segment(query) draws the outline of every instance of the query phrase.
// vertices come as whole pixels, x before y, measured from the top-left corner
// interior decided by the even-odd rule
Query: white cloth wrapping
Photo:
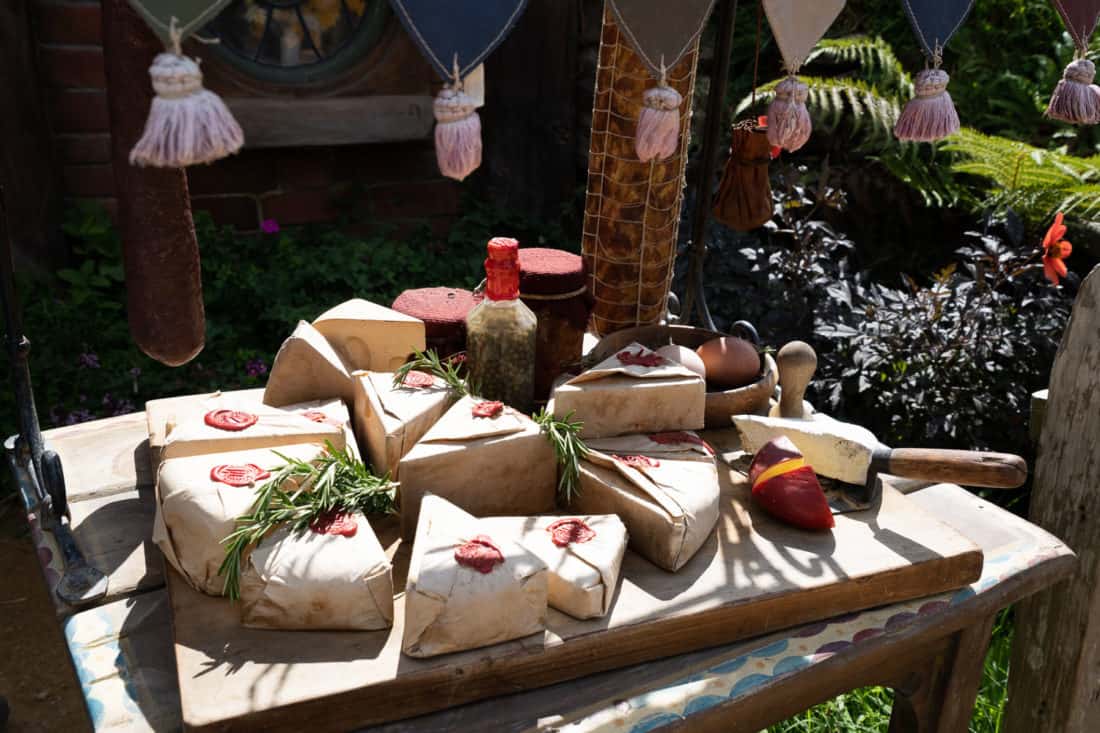
[[[330,423],[313,421],[292,410],[267,406],[255,401],[226,395],[217,395],[206,402],[200,411],[188,412],[184,420],[172,426],[166,436],[162,454],[163,460],[229,451],[245,450],[315,442],[323,445],[326,440],[343,450],[346,438],[344,428]],[[233,431],[220,429],[206,424],[205,414],[220,409],[240,410],[258,416],[256,423],[242,430]]]
[[[246,558],[241,579],[241,620],[244,626],[288,630],[375,630],[391,627],[393,618],[393,589],[391,565],[365,515],[355,514],[357,528],[353,536],[322,534],[309,530],[297,536],[284,526],[264,539]]]
[[[560,419],[573,412],[573,418],[583,422],[582,437],[587,440],[628,434],[664,431],[701,429],[704,425],[706,394],[705,380],[684,366],[667,360],[652,367],[620,362],[619,353],[640,354],[644,357],[655,356],[655,352],[637,343],[632,343],[604,361],[559,385],[553,392],[553,414]]]
[[[402,650],[409,656],[424,657],[490,645],[542,632],[545,627],[549,579],[546,565],[527,549],[502,537],[474,517],[439,497],[429,495],[424,497],[409,569],[405,597],[405,621]],[[455,558],[456,548],[479,535],[487,535],[500,551],[504,561],[487,573],[459,564]]]
[[[589,457],[581,463],[581,487],[568,508],[582,514],[618,514],[629,532],[631,548],[661,568],[671,571],[679,570],[691,559],[707,540],[719,517],[720,487],[715,459],[707,447],[693,442],[659,443],[646,436],[637,435],[588,441]],[[644,461],[629,465],[614,456],[645,456],[657,465],[645,465]],[[698,436],[690,432],[684,434],[698,441]]]
[[[444,498],[478,517],[540,514],[554,510],[557,480],[557,460],[552,446],[535,421],[507,406],[497,417],[474,417],[471,410],[481,399],[465,397],[449,409],[445,414],[400,461],[400,498],[403,538],[410,539],[415,531],[422,497],[428,492]]]
[[[315,422],[320,422],[341,428],[344,434],[344,446],[349,455],[358,460],[362,460],[348,407],[339,398],[329,400],[318,400],[290,405],[283,409],[305,416]]]
[[[369,458],[372,469],[378,475],[389,473],[392,479],[398,479],[399,461],[442,415],[454,401],[452,393],[436,378],[432,387],[416,387],[394,386],[392,373],[360,371],[352,375],[355,381],[354,424],[361,446]]]
[[[623,557],[628,539],[626,527],[616,515],[564,515],[527,517],[495,517],[481,520],[481,526],[489,529],[493,536],[515,541],[530,551],[546,564],[549,570],[549,606],[577,618],[585,619],[605,616],[610,609],[617,587]],[[549,528],[558,521],[572,518],[582,520],[596,535],[586,542],[572,542],[563,547],[556,545]]]
[[[168,459],[161,465],[156,484],[156,508],[152,537],[168,561],[192,587],[202,592],[214,595],[222,595],[224,580],[217,572],[225,556],[225,548],[220,542],[234,530],[236,518],[247,512],[253,503],[255,488],[266,479],[260,479],[252,486],[231,486],[211,478],[211,469],[221,464],[254,464],[268,471],[284,464],[269,448]],[[286,456],[307,461],[313,460],[321,454],[324,446],[316,444],[279,446],[274,449]]]

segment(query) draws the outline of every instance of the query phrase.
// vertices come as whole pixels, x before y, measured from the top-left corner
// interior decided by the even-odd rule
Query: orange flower
[[[1044,273],[1047,279],[1055,285],[1059,284],[1061,278],[1065,277],[1068,271],[1064,261],[1072,252],[1072,247],[1071,243],[1062,239],[1066,233],[1067,229],[1063,222],[1063,212],[1058,212],[1054,222],[1047,232],[1042,243]]]

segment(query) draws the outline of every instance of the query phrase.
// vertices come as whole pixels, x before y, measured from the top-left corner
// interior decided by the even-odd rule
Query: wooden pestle
[[[816,354],[810,345],[802,341],[793,341],[786,344],[777,352],[776,360],[779,372],[778,379],[781,390],[779,417],[800,419],[805,417],[803,402],[806,389],[814,375],[817,364]]]

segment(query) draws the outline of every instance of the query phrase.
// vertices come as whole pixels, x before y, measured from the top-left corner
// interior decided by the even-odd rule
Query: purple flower
[[[96,418],[89,410],[81,408],[81,409],[70,411],[63,422],[67,425],[71,425],[92,420]]]
[[[267,374],[268,370],[266,363],[262,359],[257,357],[248,361],[246,364],[246,374],[251,377],[259,377]]]
[[[97,369],[101,367],[98,355],[93,352],[85,352],[78,354],[77,365],[83,368]]]
[[[279,223],[274,219],[264,219],[261,223],[260,227],[263,232],[267,234],[274,234],[279,233],[280,229]]]
[[[130,369],[129,374],[135,379],[141,375],[142,371],[140,367],[134,367]]]

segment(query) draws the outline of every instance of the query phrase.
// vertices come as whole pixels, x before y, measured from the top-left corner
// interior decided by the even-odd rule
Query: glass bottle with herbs
[[[515,239],[495,237],[488,244],[488,257],[485,262],[486,274],[485,299],[467,315],[467,364],[469,379],[482,397],[503,402],[525,413],[532,411],[534,399],[534,379],[537,321],[535,314],[519,299],[519,276],[518,243]]]

